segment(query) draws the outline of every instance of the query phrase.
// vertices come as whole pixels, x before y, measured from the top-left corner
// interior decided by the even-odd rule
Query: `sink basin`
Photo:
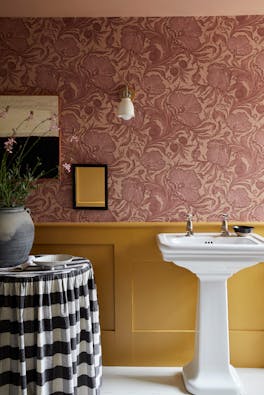
[[[228,322],[227,279],[233,274],[242,269],[264,261],[264,238],[256,233],[251,233],[245,237],[238,237],[235,233],[228,237],[224,237],[216,233],[199,233],[186,237],[184,233],[162,233],[157,235],[157,242],[164,260],[185,268],[196,274],[199,279],[199,291],[197,303],[195,340],[195,348],[193,360],[183,367],[183,377],[186,388],[191,393],[197,395],[246,395],[243,387],[234,368],[230,364]]]
[[[187,238],[184,233],[160,233],[157,237],[160,250],[165,261],[169,261],[186,268],[196,274],[206,272],[210,273],[225,272],[229,272],[230,275],[246,267],[248,267],[264,260],[264,238],[256,233],[251,233],[245,237],[239,237],[235,234],[231,234],[228,238],[216,233],[198,233]]]
[[[194,246],[203,248],[208,247],[212,247],[225,246],[225,248],[231,246],[243,246],[262,245],[263,241],[262,237],[256,234],[251,234],[245,237],[239,237],[235,234],[232,234],[228,237],[224,237],[216,233],[199,233],[189,237],[187,237],[181,233],[164,233],[158,235],[159,241],[163,244],[169,247],[178,246],[176,247]]]

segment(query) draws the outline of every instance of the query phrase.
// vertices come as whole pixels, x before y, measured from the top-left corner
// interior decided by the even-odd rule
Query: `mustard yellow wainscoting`
[[[185,223],[44,223],[36,225],[35,243],[31,253],[66,253],[89,258],[93,264],[98,290],[102,334],[103,356],[103,365],[180,366],[192,359],[194,342],[196,300],[198,283],[195,275],[184,269],[163,261],[156,244],[156,234],[162,232],[178,232],[185,231]],[[231,361],[236,367],[264,367],[264,264],[259,264],[234,275],[228,282]],[[212,223],[193,224],[195,231],[203,232],[210,231],[220,231],[220,224]],[[264,235],[264,223],[253,223],[256,232]]]

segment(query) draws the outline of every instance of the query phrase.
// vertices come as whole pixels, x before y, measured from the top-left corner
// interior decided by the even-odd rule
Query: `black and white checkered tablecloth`
[[[51,270],[15,273],[0,273],[0,395],[98,395],[100,390],[102,371],[99,315],[96,289],[92,266],[89,261],[83,261],[78,266],[59,270]]]

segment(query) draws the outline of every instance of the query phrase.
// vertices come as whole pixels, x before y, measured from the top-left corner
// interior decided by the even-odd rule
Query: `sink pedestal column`
[[[199,278],[199,296],[197,304],[195,350],[193,360],[183,368],[183,377],[187,390],[193,394],[198,395],[243,395],[245,394],[235,370],[230,364],[228,321],[227,286],[227,279],[234,273],[201,273],[195,273]]]

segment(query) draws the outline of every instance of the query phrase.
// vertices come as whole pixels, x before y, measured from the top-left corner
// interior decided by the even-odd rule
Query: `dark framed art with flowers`
[[[57,177],[59,164],[59,139],[58,116],[58,96],[12,96],[6,95],[0,97],[0,208],[4,208],[24,206],[25,202],[31,191],[37,187],[37,181],[41,178],[52,178]]]
[[[41,164],[41,169],[45,178],[53,178],[58,174],[59,156],[59,139],[58,116],[58,96],[12,95],[4,95],[0,97],[0,157],[3,156],[4,151],[12,151],[9,160],[20,152],[24,146],[23,158],[20,164],[23,172],[28,168],[34,168],[37,159]]]

